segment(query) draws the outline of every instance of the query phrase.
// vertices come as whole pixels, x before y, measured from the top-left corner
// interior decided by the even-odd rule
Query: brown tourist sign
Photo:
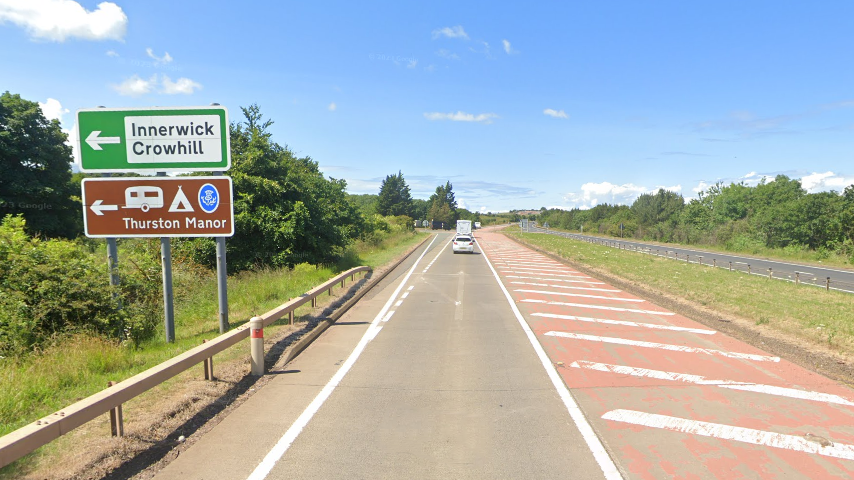
[[[228,237],[233,235],[234,229],[231,177],[222,176],[209,177],[177,177],[87,178],[82,181],[82,194],[85,232],[86,236],[95,238],[106,237]]]

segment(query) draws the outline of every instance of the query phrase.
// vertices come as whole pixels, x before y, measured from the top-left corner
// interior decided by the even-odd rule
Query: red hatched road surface
[[[836,382],[634,296],[519,245],[498,234],[479,233],[478,243],[596,432],[624,474],[637,479],[683,478],[762,478],[783,479],[854,478],[854,392]]]

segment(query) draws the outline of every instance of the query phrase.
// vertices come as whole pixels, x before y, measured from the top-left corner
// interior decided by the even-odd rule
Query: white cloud
[[[417,65],[417,60],[409,60],[407,66],[407,68],[415,68]]]
[[[443,36],[449,38],[458,38],[467,39],[469,38],[462,26],[458,25],[453,27],[446,27],[439,29],[434,30],[432,33],[432,38],[437,39]]]
[[[201,89],[202,85],[190,79],[182,77],[173,82],[171,80],[168,76],[163,75],[162,80],[162,89],[159,93],[172,94],[193,94],[196,89]]]
[[[62,117],[65,113],[69,113],[69,110],[62,107],[61,103],[57,100],[49,97],[45,103],[38,102],[44,116],[49,120],[56,119],[62,123]]]
[[[455,113],[444,113],[436,112],[424,113],[424,117],[430,120],[449,120],[454,121],[475,122],[488,124],[492,122],[493,119],[499,118],[498,114],[490,113],[484,113],[476,115],[459,111]]]
[[[658,186],[651,189],[629,183],[620,185],[613,184],[607,181],[599,183],[586,183],[581,186],[581,193],[573,192],[569,193],[564,196],[564,200],[570,203],[573,208],[588,209],[602,203],[630,205],[641,195],[647,193],[656,192],[661,189],[678,193],[682,190],[681,185],[669,186]]]
[[[173,81],[166,75],[160,77],[156,74],[146,80],[136,75],[131,76],[120,84],[112,85],[112,88],[121,95],[134,97],[154,92],[168,95],[177,94],[193,94],[198,89],[203,88],[202,85],[188,78],[183,77]]]
[[[120,84],[112,85],[112,88],[121,95],[134,97],[149,93],[154,89],[157,81],[157,76],[155,75],[147,80],[141,78],[137,75],[133,75]]]
[[[173,59],[168,52],[165,52],[163,56],[159,57],[154,54],[152,48],[146,48],[146,54],[155,61],[155,64],[162,64],[169,63],[173,61]]]
[[[120,7],[110,2],[101,2],[94,11],[88,11],[76,1],[68,0],[0,0],[0,23],[10,22],[24,28],[33,39],[62,42],[70,38],[76,38],[86,40],[115,40],[122,41],[127,31],[127,17]]]
[[[839,192],[843,191],[848,186],[854,184],[854,177],[848,177],[837,175],[831,171],[821,173],[814,172],[801,178],[802,187],[810,193],[816,193],[822,191],[835,190]]]
[[[333,102],[331,102],[327,107],[329,111],[334,111],[337,109],[337,105]]]
[[[543,113],[546,115],[556,118],[560,118],[567,119],[568,115],[562,110],[556,110],[548,108],[544,109]]]
[[[452,60],[459,60],[460,58],[457,54],[449,52],[450,51],[443,49],[441,49],[435,53],[442,58],[446,58]]]
[[[108,50],[105,54],[109,57],[119,57],[119,55],[116,51],[112,50]]]
[[[504,39],[502,41],[504,51],[509,55],[518,53],[518,51],[512,48],[511,44],[508,40]]]

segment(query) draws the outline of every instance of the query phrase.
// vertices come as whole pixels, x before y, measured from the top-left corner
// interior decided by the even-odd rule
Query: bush
[[[137,343],[152,336],[158,318],[152,306],[152,288],[148,280],[150,265],[139,256],[136,262],[149,269],[148,274],[130,275],[120,287],[110,286],[105,258],[88,253],[88,248],[80,242],[63,240],[43,240],[29,237],[25,232],[26,224],[22,217],[7,216],[0,224],[0,350],[4,353],[19,353],[41,347],[57,336],[84,331]],[[118,297],[123,299],[123,308],[119,308]],[[155,291],[159,282],[154,282]]]

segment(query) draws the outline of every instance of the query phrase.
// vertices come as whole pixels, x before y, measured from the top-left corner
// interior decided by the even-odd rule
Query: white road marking
[[[616,344],[684,352],[689,353],[697,353],[749,360],[779,362],[780,358],[771,356],[726,351],[696,347],[692,347],[634,340],[612,337],[606,337],[564,332],[549,331],[543,335],[550,336]]]
[[[401,295],[402,300],[403,299],[407,298],[410,292],[409,291],[407,291],[405,292]]]
[[[537,339],[536,336],[522,316],[509,292],[504,285],[500,277],[484,251],[483,255],[516,318],[529,340],[549,377],[566,407],[570,415],[603,472],[607,480],[623,480],[622,476],[602,444],[554,366]]]
[[[536,267],[508,266],[503,267],[499,266],[499,270],[503,270],[510,269],[517,271],[535,272],[545,274],[557,274],[561,273],[574,274],[579,274],[579,272],[567,269],[557,269]]]
[[[679,381],[701,385],[711,385],[724,388],[756,392],[785,397],[851,406],[854,406],[854,402],[837,395],[768,385],[727,380],[710,380],[698,375],[687,374],[653,370],[647,369],[578,360],[569,366],[576,368],[582,368],[613,373],[664,380]]]
[[[835,443],[825,446],[816,441],[811,441],[804,437],[715,423],[699,421],[682,418],[623,409],[606,412],[601,418],[608,420],[697,435],[758,445],[826,456],[843,459],[854,460],[854,445]]]
[[[621,290],[615,289],[610,289],[590,287],[579,287],[547,284],[527,282],[521,282],[515,281],[510,283],[513,284],[539,286],[557,288],[570,289],[591,291],[610,292],[621,292]]]
[[[671,316],[676,314],[672,312],[634,309],[594,305],[547,301],[534,299],[522,299],[521,302],[528,303],[539,303],[543,304],[565,306],[615,311],[638,313],[660,315]]]
[[[395,303],[395,307],[398,307],[402,305],[403,301],[402,299],[400,300],[399,300]]]
[[[518,269],[503,269],[499,268],[502,272],[507,273],[517,273],[528,274],[528,275],[540,273],[557,277],[572,278],[591,278],[583,275],[570,275],[560,274],[549,272],[529,271]]]
[[[408,287],[407,290],[409,291],[413,290],[414,286],[415,285],[412,285]]]
[[[506,278],[530,279],[535,280],[548,281],[552,281],[570,283],[580,283],[602,285],[606,284],[603,282],[592,281],[584,280],[575,280],[552,278],[535,277],[512,275],[507,275]],[[580,276],[576,278],[581,278]]]
[[[717,331],[711,330],[655,324],[642,323],[627,321],[604,319],[566,315],[542,313],[533,313],[532,316],[588,322],[629,326],[665,330],[681,331],[699,334],[712,335]]]
[[[505,261],[504,264],[506,265],[521,266],[544,267],[561,267],[559,268],[564,269],[568,268],[564,265],[556,262],[525,262]]]
[[[515,292],[532,293],[551,295],[567,296],[578,297],[618,301],[625,302],[646,302],[642,299],[638,299],[615,297],[580,294],[564,292],[558,292],[534,290],[522,289],[516,289]]]
[[[393,302],[437,237],[434,237],[407,273],[373,321],[353,351],[331,379],[268,453],[246,480],[264,480],[275,465],[287,451],[298,436],[350,370],[368,343],[374,339],[382,328],[379,323],[389,310]]]
[[[426,273],[439,257],[444,250],[446,248],[451,244],[453,239],[451,239],[444,245],[442,249],[439,250],[439,251],[432,261],[423,269],[422,273]],[[431,243],[432,245],[432,240]]]

